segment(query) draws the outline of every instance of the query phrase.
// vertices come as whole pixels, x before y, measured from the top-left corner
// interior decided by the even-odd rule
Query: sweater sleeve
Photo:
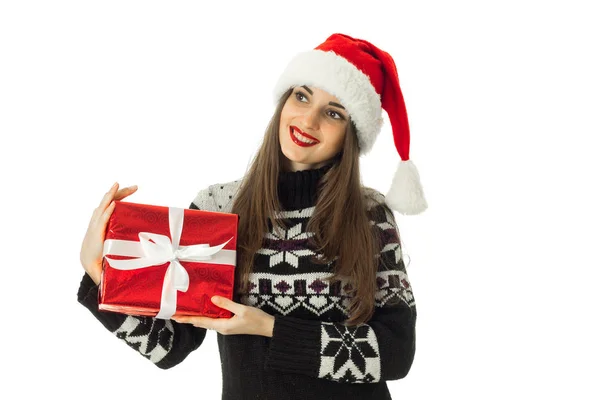
[[[302,374],[333,381],[348,383],[371,383],[404,378],[408,373],[412,365],[415,353],[416,308],[411,287],[402,258],[399,236],[392,212],[386,206],[380,205],[374,210],[372,221],[375,229],[379,231],[381,242],[377,280],[378,287],[375,294],[375,310],[371,319],[366,323],[352,327],[341,323],[300,319],[286,316],[276,315],[272,337],[270,343],[265,367],[281,371]]]
[[[160,368],[165,369],[171,368],[183,361],[190,353],[198,348],[204,340],[206,335],[206,329],[195,327],[189,324],[180,324],[175,321],[143,316],[132,316],[98,309],[98,287],[86,272],[81,281],[77,296],[78,302],[88,309],[98,321],[118,338]],[[200,209],[192,202],[189,208],[194,209]],[[207,190],[201,192],[196,200],[200,199],[202,193],[208,194]]]

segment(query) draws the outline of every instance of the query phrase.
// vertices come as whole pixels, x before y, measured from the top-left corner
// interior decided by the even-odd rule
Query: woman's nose
[[[309,109],[311,110],[307,110],[303,117],[303,120],[305,129],[318,130],[319,126],[319,111],[316,109]]]

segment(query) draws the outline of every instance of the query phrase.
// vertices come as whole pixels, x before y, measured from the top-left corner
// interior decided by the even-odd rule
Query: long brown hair
[[[367,199],[360,180],[359,161],[359,147],[354,124],[349,120],[342,149],[319,182],[318,195],[314,211],[307,225],[307,231],[315,233],[310,239],[318,256],[310,261],[319,264],[326,264],[335,261],[332,275],[327,281],[339,279],[350,282],[346,287],[351,299],[347,311],[350,316],[346,322],[349,326],[364,323],[370,319],[374,310],[374,299],[376,287],[376,274],[379,257],[379,244],[367,212]],[[239,215],[237,251],[236,286],[240,294],[247,293],[247,286],[254,260],[254,255],[263,244],[264,233],[269,229],[268,221],[275,227],[285,229],[285,220],[275,217],[282,209],[278,196],[278,177],[283,168],[284,156],[280,148],[279,129],[282,108],[294,89],[290,88],[280,99],[266,130],[262,144],[252,161],[248,171],[242,179],[231,212]]]

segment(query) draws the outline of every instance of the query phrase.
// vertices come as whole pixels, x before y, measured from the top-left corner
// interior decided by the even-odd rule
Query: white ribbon
[[[150,267],[170,262],[163,281],[160,310],[155,318],[169,319],[176,313],[177,291],[187,292],[189,285],[189,274],[179,261],[201,261],[207,263],[236,265],[236,250],[221,250],[233,237],[219,245],[211,247],[207,243],[188,246],[179,246],[184,219],[184,208],[169,207],[169,224],[172,241],[167,236],[149,232],[139,232],[139,241],[108,239],[104,241],[103,256],[112,255],[139,257],[135,259],[123,260],[117,260],[106,257],[109,265],[113,268],[121,270],[129,270]]]

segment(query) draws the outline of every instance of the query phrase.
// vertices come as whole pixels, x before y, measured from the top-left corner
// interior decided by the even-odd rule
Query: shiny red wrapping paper
[[[99,293],[99,309],[133,315],[156,316],[160,308],[163,282],[169,263],[131,270],[121,270],[110,267],[106,258],[125,260],[134,258],[109,254],[103,258],[103,268]],[[232,299],[234,283],[235,265],[207,263],[200,261],[179,261],[189,274],[189,286],[186,292],[177,291],[177,307],[175,315],[195,315],[216,318],[230,318],[232,313],[213,304],[210,299],[215,295]],[[171,237],[169,223],[169,207],[115,201],[115,206],[108,223],[105,238],[134,241],[139,241],[138,232],[150,232]],[[179,246],[187,246],[207,243],[211,246],[217,246],[231,239],[222,250],[236,250],[238,218],[236,214],[185,209],[183,226]]]

